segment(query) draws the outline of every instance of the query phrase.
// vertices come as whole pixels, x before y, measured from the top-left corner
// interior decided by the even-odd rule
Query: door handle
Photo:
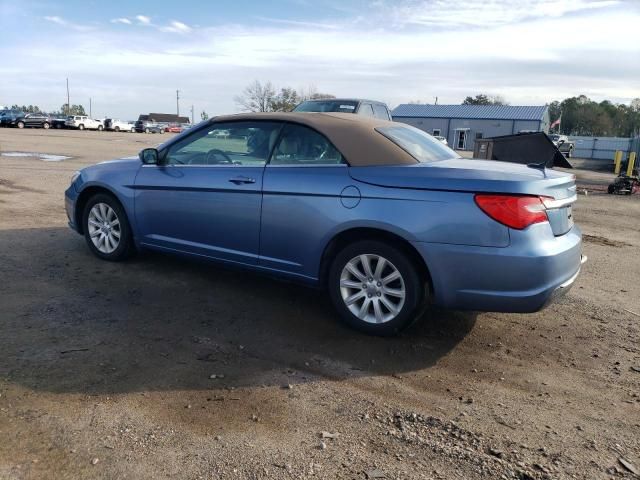
[[[255,179],[243,176],[240,176],[229,179],[229,182],[233,183],[237,185],[244,184],[252,184],[256,182]]]

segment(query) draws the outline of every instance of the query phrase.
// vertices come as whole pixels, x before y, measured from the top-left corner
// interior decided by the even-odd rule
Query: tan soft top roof
[[[346,113],[290,112],[292,113],[251,113],[217,116],[211,120],[216,123],[221,122],[248,120],[266,120],[283,121],[305,125],[310,127],[325,135],[344,156],[351,166],[366,166],[412,164],[419,163],[411,155],[381,134],[375,131],[375,127],[390,126],[397,126],[402,124]]]

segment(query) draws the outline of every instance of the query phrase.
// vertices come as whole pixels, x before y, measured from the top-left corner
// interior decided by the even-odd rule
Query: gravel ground
[[[100,160],[130,155],[169,136],[140,134],[1,129],[0,150],[68,155],[71,159],[49,163],[34,157],[0,157],[0,436],[0,479],[204,478],[450,479],[637,478],[640,473],[640,203],[638,196],[581,195],[574,214],[585,235],[584,251],[590,258],[571,293],[540,313],[521,315],[430,310],[419,323],[395,339],[369,338],[341,326],[323,293],[263,277],[147,252],[123,264],[103,263],[91,255],[81,237],[67,229],[62,197],[72,171]]]

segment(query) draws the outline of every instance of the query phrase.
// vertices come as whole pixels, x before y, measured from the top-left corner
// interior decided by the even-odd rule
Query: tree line
[[[70,108],[66,103],[61,106],[59,110],[55,111],[49,112],[49,115],[55,116],[82,115],[86,115],[83,105],[77,105],[73,104]],[[15,104],[10,107],[13,110],[18,110],[27,113],[45,113],[36,105],[30,105],[28,106],[24,105],[20,106],[20,105]]]
[[[560,124],[552,130],[565,135],[631,137],[640,134],[640,98],[633,99],[629,105],[623,104],[616,104],[608,100],[597,102],[590,99],[584,94],[559,101],[553,101],[548,105],[551,124],[555,124],[558,119]],[[463,105],[508,105],[503,97],[480,94],[473,97],[468,97],[463,101]]]
[[[560,119],[559,133],[567,135],[631,137],[640,134],[640,98],[633,99],[629,105],[623,104],[615,104],[608,100],[596,102],[583,95],[559,101],[555,101],[549,104],[549,115],[552,123]]]

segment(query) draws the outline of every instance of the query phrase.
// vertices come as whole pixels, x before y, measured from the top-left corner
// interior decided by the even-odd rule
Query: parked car
[[[448,145],[448,143],[446,137],[442,136],[434,136],[434,138],[445,145],[449,146]]]
[[[0,116],[0,126],[5,127],[16,127],[18,123],[25,117],[26,113],[20,110],[11,109],[1,111]]]
[[[169,124],[165,129],[166,132],[171,133],[180,133],[183,131],[183,127],[181,125],[177,124]]]
[[[553,134],[548,136],[557,148],[568,158],[571,158],[573,155],[573,151],[575,148],[575,143],[569,140],[569,138],[565,135]]]
[[[37,113],[30,113],[26,114],[22,120],[18,121],[16,126],[19,128],[31,127],[32,128],[40,128],[49,129],[51,125],[51,118],[48,114],[41,112]]]
[[[379,120],[364,122],[349,114],[274,113],[221,116],[201,124],[155,148],[144,148],[138,157],[89,166],[74,175],[66,192],[66,209],[71,228],[84,235],[88,247],[99,259],[121,261],[135,250],[146,248],[217,261],[326,288],[337,311],[349,325],[373,334],[392,334],[409,325],[428,303],[446,308],[511,312],[534,312],[571,287],[581,269],[581,231],[573,224],[572,205],[576,200],[574,175],[537,166],[464,159],[426,133],[409,125]],[[229,136],[216,135],[228,130]]]
[[[51,127],[57,129],[67,128],[66,124],[67,118],[68,117],[58,117],[56,118],[52,118],[51,121]]]
[[[307,100],[295,107],[294,112],[335,112],[352,113],[367,117],[371,117],[386,120],[391,120],[391,116],[387,105],[382,102],[370,100],[356,99],[319,99],[317,100]]]
[[[113,131],[118,132],[122,131],[125,132],[135,132],[135,125],[131,122],[126,122],[121,120],[108,118],[104,120],[104,126],[105,130]]]
[[[135,124],[135,131],[142,133],[142,132],[147,133],[164,133],[166,127],[158,123],[138,120]]]
[[[67,121],[65,123],[66,127],[71,128],[76,128],[80,130],[91,129],[100,131],[104,130],[104,125],[102,120],[98,120],[92,119],[87,116],[76,115],[67,117]]]

